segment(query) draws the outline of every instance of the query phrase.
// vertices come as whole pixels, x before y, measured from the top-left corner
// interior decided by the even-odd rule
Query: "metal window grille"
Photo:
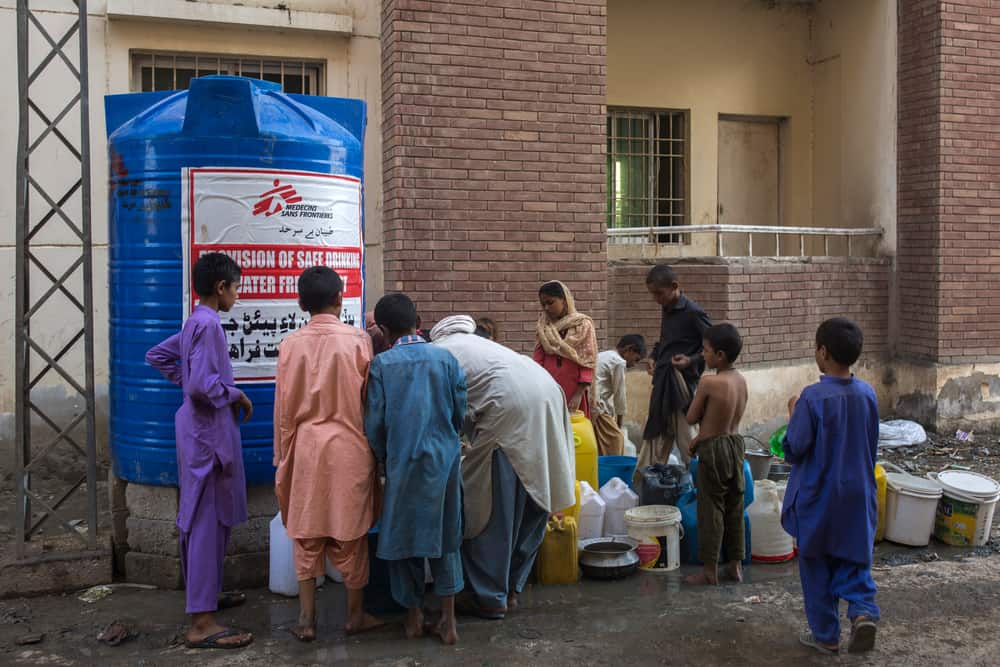
[[[264,57],[137,51],[131,53],[132,65],[132,90],[138,92],[148,92],[186,89],[193,78],[209,75],[235,75],[261,79],[280,84],[285,93],[324,95],[324,63],[320,61],[293,60]]]
[[[686,111],[668,110],[609,109],[607,123],[607,186],[608,197],[607,220],[608,228],[657,227],[684,225],[688,223],[688,124]],[[661,235],[660,242],[682,242],[681,235]]]

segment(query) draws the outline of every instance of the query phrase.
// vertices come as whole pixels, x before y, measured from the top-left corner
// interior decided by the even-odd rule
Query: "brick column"
[[[899,145],[898,280],[900,292],[900,353],[941,363],[971,363],[1000,360],[1000,87],[1000,4],[994,0],[899,0]]]
[[[594,316],[601,339],[605,336],[607,272],[605,239],[606,25],[605,0],[510,0],[431,2],[424,0],[384,0],[382,37],[385,290],[402,290],[413,296],[425,321],[435,321],[453,312],[490,316],[500,322],[505,342],[522,351],[530,351],[538,313],[537,288],[544,280],[561,279],[574,290],[580,310]]]

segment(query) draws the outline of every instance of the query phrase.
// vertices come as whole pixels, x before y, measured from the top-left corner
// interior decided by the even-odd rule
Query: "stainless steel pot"
[[[593,538],[580,541],[579,560],[582,573],[589,577],[600,579],[616,579],[628,576],[635,572],[639,564],[639,556],[634,552],[639,543],[629,537],[610,537]]]

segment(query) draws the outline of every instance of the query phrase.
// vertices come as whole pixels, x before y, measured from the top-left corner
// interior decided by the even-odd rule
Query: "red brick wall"
[[[387,0],[383,3],[382,62],[383,69],[384,227],[386,289],[411,293],[426,323],[455,312],[490,316],[499,321],[505,341],[523,352],[531,349],[538,312],[537,287],[546,280],[561,279],[574,290],[580,310],[592,315],[603,333],[606,321],[605,174],[606,0],[455,0],[451,1]]]
[[[899,186],[898,243],[901,349],[903,353],[948,363],[993,360],[1000,354],[1000,236],[997,226],[1000,221],[1000,3],[995,0],[953,0],[945,3],[926,0],[901,0],[899,10]]]
[[[715,322],[727,321],[737,326],[743,335],[744,345],[741,361],[745,364],[807,360],[813,358],[815,329],[826,318],[845,315],[857,322],[865,332],[865,355],[878,356],[887,352],[890,265],[887,259],[810,258],[781,260],[710,260],[674,264],[685,293],[700,304]],[[659,337],[660,308],[650,299],[644,283],[649,264],[614,262],[609,268],[609,339],[612,343],[626,333],[642,333],[651,347]]]
[[[940,147],[940,75],[941,69],[940,0],[899,0],[898,19],[898,106],[897,162],[898,184],[897,233],[897,271],[899,306],[899,330],[902,334],[896,344],[898,351],[907,356],[931,359],[938,355],[938,295],[936,269],[938,260],[939,232],[937,221],[940,211],[939,187]]]

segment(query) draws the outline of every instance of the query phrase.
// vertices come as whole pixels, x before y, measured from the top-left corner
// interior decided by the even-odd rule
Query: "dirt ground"
[[[875,569],[883,615],[877,650],[869,655],[823,658],[798,645],[797,636],[805,624],[795,563],[750,566],[747,583],[703,590],[680,583],[688,568],[665,574],[639,573],[624,581],[530,588],[523,597],[522,609],[500,622],[460,619],[460,645],[447,649],[431,639],[405,641],[398,617],[387,628],[360,638],[343,636],[344,590],[329,582],[320,592],[320,639],[312,645],[299,644],[286,630],[296,617],[297,602],[260,590],[250,591],[248,605],[221,614],[223,621],[251,630],[258,638],[252,646],[238,651],[190,651],[176,641],[185,621],[182,592],[116,588],[110,596],[89,604],[78,599],[77,594],[0,601],[0,663],[16,665],[312,665],[327,664],[396,666],[435,665],[620,665],[825,664],[831,661],[859,665],[995,665],[1000,651],[1000,555],[974,556],[952,549],[935,561],[892,566],[879,564]],[[121,619],[138,637],[117,647],[105,647],[95,640],[102,627]],[[37,645],[18,645],[16,641],[36,632],[45,636]],[[885,552],[875,562],[893,561]],[[900,551],[889,546],[879,551]]]

